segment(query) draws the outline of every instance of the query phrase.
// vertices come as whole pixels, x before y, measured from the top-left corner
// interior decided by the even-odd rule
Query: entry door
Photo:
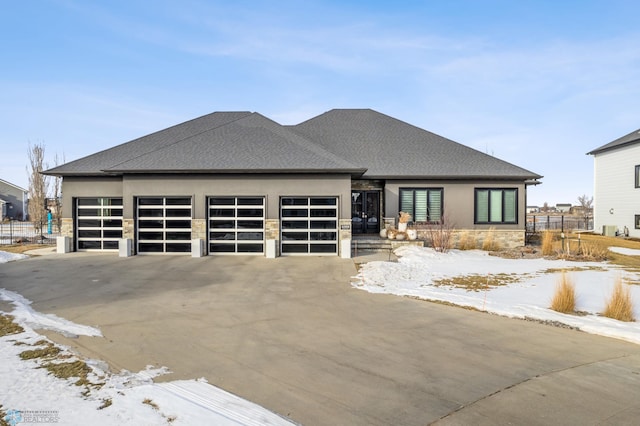
[[[378,233],[380,229],[380,191],[352,191],[352,233]]]

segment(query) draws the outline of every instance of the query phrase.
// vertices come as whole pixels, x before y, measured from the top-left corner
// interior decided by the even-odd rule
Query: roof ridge
[[[247,112],[247,114],[241,117],[207,129],[198,133],[192,134],[186,137],[141,154],[136,156],[130,157],[125,160],[115,164],[110,165],[110,167],[102,171],[105,171],[114,168],[129,161],[154,153],[158,152],[167,148],[185,141],[213,130],[238,121],[252,115],[258,114],[254,112]],[[216,113],[216,112],[204,115],[195,119],[189,120],[185,122],[177,124],[168,128],[161,130],[131,141],[129,142],[133,142],[144,137],[153,135],[193,121],[197,120]],[[238,111],[238,113],[245,112],[243,111]]]

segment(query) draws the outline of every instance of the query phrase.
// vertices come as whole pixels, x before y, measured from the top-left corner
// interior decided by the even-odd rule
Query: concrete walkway
[[[115,368],[137,371],[149,364],[168,367],[174,372],[161,380],[207,378],[209,382],[306,425],[348,425],[505,424],[636,424],[640,414],[640,346],[570,330],[480,313],[473,311],[389,295],[373,295],[351,287],[348,279],[356,273],[354,261],[330,257],[269,259],[240,256],[196,258],[172,256],[140,256],[125,258],[109,255],[75,253],[39,257],[0,265],[0,287],[16,291],[32,301],[35,310],[52,313],[76,322],[100,327],[105,337],[69,339],[48,333],[55,340],[75,347],[86,355],[108,361]]]

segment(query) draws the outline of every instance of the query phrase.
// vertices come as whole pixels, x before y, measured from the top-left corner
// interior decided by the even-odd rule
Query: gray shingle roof
[[[593,155],[618,148],[628,145],[634,144],[640,142],[640,128],[626,135],[611,142],[593,150],[587,153],[587,155]]]
[[[253,173],[266,172],[326,172],[331,171],[350,172],[360,175],[365,171],[327,151],[258,113],[253,113],[237,120],[165,146],[148,153],[105,169],[106,172],[138,173],[152,171],[187,172],[205,172],[209,171]]]
[[[131,141],[48,170],[47,174],[63,176],[161,172],[168,173],[250,173],[337,172],[373,178],[488,179],[509,179],[526,180],[537,179],[541,176],[496,158],[370,109],[345,110],[336,109],[294,126],[283,126],[257,113],[245,112],[216,112]]]
[[[527,180],[541,178],[541,176],[504,161],[435,134],[370,109],[335,109],[290,128],[341,157],[368,169],[363,177],[376,178],[425,178],[448,179],[472,178],[521,179]]]

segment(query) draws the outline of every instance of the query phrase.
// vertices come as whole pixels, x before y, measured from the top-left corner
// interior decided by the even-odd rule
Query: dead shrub
[[[475,236],[470,235],[467,231],[463,231],[460,235],[458,243],[458,248],[461,250],[475,250],[476,248],[476,243]]]
[[[579,255],[583,258],[596,261],[602,261],[608,259],[608,249],[598,244],[592,243],[580,243]]]
[[[563,313],[571,313],[575,312],[576,298],[575,285],[571,278],[563,271],[559,280],[556,285],[555,291],[552,299],[550,308],[555,311]]]
[[[432,248],[436,251],[444,253],[448,252],[452,247],[453,233],[454,225],[448,220],[448,216],[443,211],[440,220],[435,223],[429,223],[427,226],[427,232]]]
[[[482,246],[482,250],[487,251],[499,251],[501,247],[499,243],[495,238],[495,228],[491,226],[488,230],[483,241]]]
[[[551,231],[547,230],[543,232],[543,234],[541,247],[543,256],[549,256],[554,254],[553,244],[554,240],[554,235]]]
[[[633,314],[633,302],[631,296],[630,288],[622,284],[622,280],[619,276],[615,281],[613,291],[611,297],[607,300],[603,314],[603,316],[621,321],[630,322],[636,321]]]

